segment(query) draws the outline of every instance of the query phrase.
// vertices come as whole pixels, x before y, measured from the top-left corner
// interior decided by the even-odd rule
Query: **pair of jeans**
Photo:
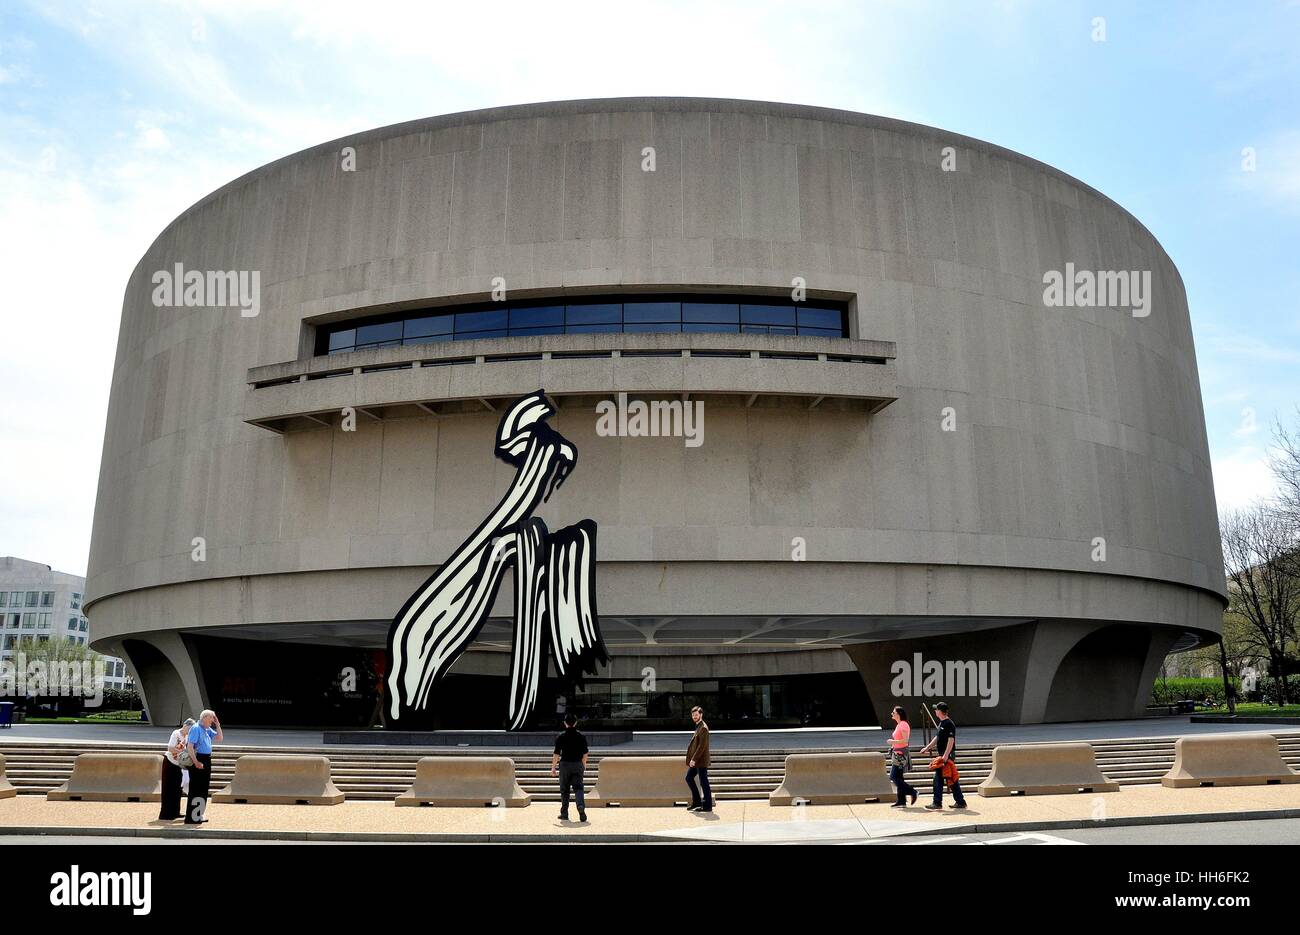
[[[562,762],[558,763],[558,774],[561,797],[561,818],[567,818],[571,791],[572,791],[580,818],[585,819],[584,763],[579,762]]]
[[[208,804],[212,765],[212,754],[195,753],[197,761],[203,765],[202,769],[195,767],[190,770],[190,780],[186,810],[184,819],[186,824],[197,824],[205,820],[205,815]]]
[[[944,787],[943,770],[937,768],[934,772],[933,793],[933,804],[941,807]],[[954,804],[960,807],[965,807],[966,803],[959,782],[952,783],[951,792],[954,800]]]
[[[904,771],[902,767],[898,765],[891,766],[890,777],[891,782],[894,783],[897,789],[897,804],[905,804],[908,797],[916,798],[917,794],[917,790],[907,783]]]
[[[711,811],[713,807],[713,800],[707,767],[689,767],[686,776],[686,782],[691,792],[691,806],[702,806],[704,810]]]

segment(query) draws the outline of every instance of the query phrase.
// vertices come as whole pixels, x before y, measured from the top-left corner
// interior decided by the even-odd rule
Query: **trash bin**
[[[0,702],[0,727],[5,728],[12,728],[15,705],[13,702]]]

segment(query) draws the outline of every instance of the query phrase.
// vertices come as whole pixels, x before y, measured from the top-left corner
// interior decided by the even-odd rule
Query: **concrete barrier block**
[[[17,796],[17,789],[7,780],[6,773],[6,758],[4,754],[0,754],[0,799]]]
[[[895,797],[895,790],[887,775],[884,753],[833,753],[829,754],[793,754],[786,757],[783,782],[768,798],[771,806],[788,806],[803,802],[810,804],[853,804]]]
[[[687,766],[683,757],[638,757],[608,756],[599,760],[596,784],[585,800],[588,807],[604,807],[612,805],[635,807],[666,806],[689,803],[691,796],[685,781]]]
[[[1281,784],[1300,782],[1300,775],[1290,769],[1282,759],[1276,737],[1263,733],[1226,733],[1180,737],[1175,744],[1175,760],[1172,768],[1161,780],[1162,785],[1171,788]]]
[[[493,805],[508,807],[527,807],[532,797],[517,784],[514,759],[507,757],[442,756],[421,758],[417,763],[414,785],[395,799],[395,806],[412,806],[479,807]]]
[[[339,805],[343,803],[345,795],[332,783],[329,758],[324,756],[247,754],[237,758],[231,783],[211,798],[215,803],[268,804]]]
[[[1119,792],[1119,783],[1108,781],[1097,765],[1095,751],[1088,742],[1040,744],[1008,745],[995,747],[992,756],[992,768],[988,777],[977,788],[978,794],[984,797],[1019,795]]]
[[[161,801],[161,780],[162,758],[161,754],[117,753],[83,753],[76,757],[69,780],[47,794],[47,801],[156,802]]]

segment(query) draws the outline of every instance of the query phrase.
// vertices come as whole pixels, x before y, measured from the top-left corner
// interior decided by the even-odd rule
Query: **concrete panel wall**
[[[678,439],[598,439],[591,410],[564,409],[557,424],[580,448],[579,468],[553,504],[557,522],[589,515],[600,522],[602,564],[651,563],[673,577],[693,563],[783,562],[798,535],[814,561],[845,566],[836,596],[817,593],[826,572],[809,564],[780,576],[792,590],[772,598],[799,608],[835,604],[845,613],[922,613],[921,604],[1009,604],[1004,595],[1028,595],[1015,616],[1078,604],[1062,616],[1150,622],[1210,632],[1223,581],[1205,430],[1186,300],[1177,269],[1143,226],[1104,196],[1047,166],[983,142],[887,119],[812,108],[709,100],[639,99],[525,106],[435,118],[371,131],[300,152],[236,180],[177,217],[140,261],[126,289],[106,432],[87,588],[97,639],[200,622],[187,614],[207,588],[283,575],[387,568],[416,581],[474,525],[506,484],[511,470],[491,457],[492,414],[416,419],[278,436],[244,423],[247,371],[303,355],[305,321],[388,304],[485,299],[497,275],[516,293],[662,288],[787,289],[798,275],[813,289],[854,296],[853,337],[896,342],[898,401],[875,415],[784,406],[707,410],[705,446],[687,450]],[[1150,317],[1136,319],[1125,309],[1043,308],[1041,276],[1072,261],[1079,268],[1151,270],[1154,293]],[[259,269],[263,310],[253,319],[231,309],[153,307],[151,275],[180,261],[188,269]],[[750,587],[769,571],[755,567],[693,593],[695,613],[730,613],[753,602]],[[935,597],[913,582],[951,568],[995,594]],[[638,607],[678,603],[648,580],[645,591],[613,597]],[[234,621],[277,616],[242,599]],[[144,613],[136,596],[158,587],[153,600],[173,602]],[[339,149],[356,147],[356,172],[341,170]],[[957,172],[940,170],[941,149],[956,147]],[[190,561],[193,537],[206,538],[206,562]],[[643,147],[656,149],[656,172],[641,171]],[[1106,563],[1092,561],[1094,537],[1106,539]],[[940,431],[944,407],[955,410],[956,432]],[[1038,587],[1023,569],[1062,574]],[[375,601],[400,605],[402,594],[376,590]],[[1080,601],[1091,579],[1101,604]]]

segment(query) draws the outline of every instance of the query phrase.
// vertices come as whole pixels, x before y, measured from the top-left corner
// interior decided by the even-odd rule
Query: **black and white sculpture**
[[[432,690],[485,624],[507,568],[513,565],[515,581],[514,624],[508,721],[511,731],[522,726],[534,708],[549,649],[557,677],[576,681],[608,659],[598,622],[595,597],[596,523],[589,518],[551,533],[532,513],[563,483],[576,464],[577,449],[546,422],[556,411],[541,389],[514,402],[501,418],[495,444],[495,456],[518,468],[512,484],[495,508],[439,569],[406,602],[389,627],[386,724],[392,728],[426,720]]]

